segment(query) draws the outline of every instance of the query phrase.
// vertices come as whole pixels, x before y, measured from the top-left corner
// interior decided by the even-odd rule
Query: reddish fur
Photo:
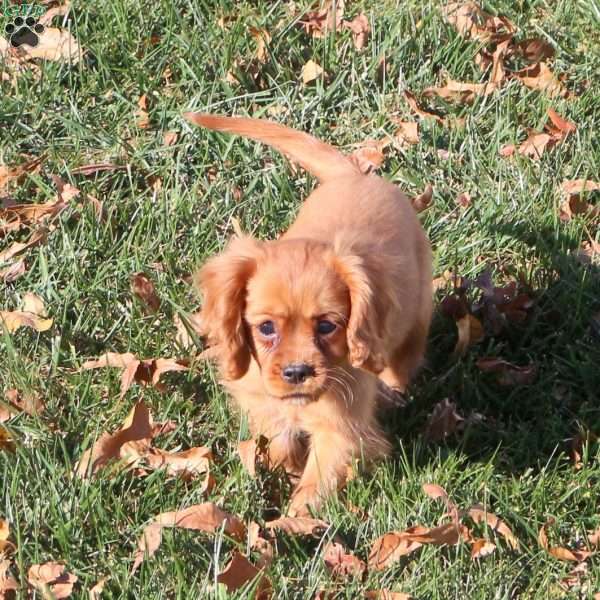
[[[345,478],[353,457],[369,460],[385,455],[390,447],[376,419],[377,376],[389,386],[403,391],[422,359],[431,316],[431,260],[429,243],[409,202],[396,187],[374,175],[361,175],[353,163],[324,142],[277,124],[259,120],[188,114],[190,121],[214,129],[245,135],[273,146],[289,154],[323,182],[305,201],[294,224],[278,241],[260,242],[248,237],[234,238],[224,252],[205,263],[196,281],[203,295],[202,324],[210,345],[215,347],[226,387],[249,418],[252,433],[269,437],[272,459],[301,474],[290,511],[302,514],[308,505],[317,506],[324,495],[336,489]],[[299,386],[286,383],[280,375],[284,366],[294,362],[307,362],[315,367],[315,375]],[[316,315],[327,315],[338,322],[337,330],[325,337],[315,333]],[[276,322],[277,341],[263,339],[257,326],[266,319]],[[306,395],[303,405],[295,405],[284,397],[299,390]]]

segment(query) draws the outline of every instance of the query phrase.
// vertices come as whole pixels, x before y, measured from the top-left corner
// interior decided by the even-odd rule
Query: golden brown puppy
[[[188,113],[185,118],[202,127],[243,135],[270,145],[287,154],[320,180],[321,185],[306,199],[293,226],[276,241],[261,242],[250,237],[234,237],[223,253],[209,260],[200,271],[196,280],[204,298],[201,314],[202,332],[216,352],[225,386],[248,415],[252,433],[268,437],[271,460],[301,474],[289,512],[300,515],[343,482],[353,458],[373,459],[386,454],[389,446],[376,420],[377,376],[392,389],[403,391],[424,353],[432,309],[430,245],[409,201],[396,187],[374,174],[364,175],[352,161],[328,145],[308,135],[269,121]]]

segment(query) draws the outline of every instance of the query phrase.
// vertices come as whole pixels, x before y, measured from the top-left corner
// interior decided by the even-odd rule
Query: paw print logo
[[[16,17],[12,23],[8,23],[5,27],[5,32],[12,46],[17,48],[23,45],[27,45],[31,47],[37,46],[39,41],[39,36],[43,33],[45,29],[43,25],[38,23],[34,17],[29,16],[28,18]]]

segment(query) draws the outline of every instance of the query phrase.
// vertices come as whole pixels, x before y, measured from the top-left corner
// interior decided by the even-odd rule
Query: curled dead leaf
[[[10,560],[0,560],[0,598],[1,600],[12,598],[11,594],[19,589],[19,586],[15,578],[8,573],[10,566]]]
[[[454,356],[463,356],[470,346],[474,345],[482,341],[486,335],[481,321],[473,315],[469,314],[456,320],[456,324],[458,333],[458,338],[454,350]]]
[[[156,293],[154,285],[150,278],[144,273],[140,272],[132,275],[130,279],[132,292],[142,303],[146,314],[155,313],[160,309],[161,302]]]
[[[423,95],[427,97],[432,96],[438,96],[452,102],[463,104],[472,104],[477,96],[486,96],[497,90],[497,84],[493,82],[483,83],[470,83],[457,81],[447,78],[446,85],[439,87],[431,87],[427,88],[423,91]]]
[[[530,385],[536,380],[538,371],[537,367],[533,364],[522,366],[518,366],[501,359],[484,357],[477,360],[476,366],[483,372],[495,374],[498,384],[502,386],[519,386]]]
[[[496,547],[494,543],[482,538],[473,541],[471,548],[471,557],[473,560],[484,557],[494,552]]]
[[[344,0],[326,0],[318,10],[310,11],[306,14],[298,22],[303,28],[307,34],[315,38],[322,38],[330,32],[338,30],[342,23],[344,12],[345,4]]]
[[[395,123],[398,128],[393,136],[395,141],[401,146],[418,144],[420,140],[419,131],[419,125],[417,122],[401,121],[396,121]]]
[[[306,517],[282,517],[265,523],[265,527],[269,530],[274,530],[281,531],[290,535],[309,535],[315,537],[322,537],[329,527],[329,524],[322,520]]]
[[[570,221],[574,215],[587,215],[593,218],[600,215],[600,207],[589,203],[587,197],[594,192],[600,190],[600,183],[590,180],[578,179],[564,181],[561,186],[562,199],[559,208],[561,221]]]
[[[366,571],[366,564],[352,553],[347,552],[343,545],[337,542],[328,542],[323,549],[323,559],[326,566],[333,576],[341,578],[353,577],[361,580]]]
[[[510,39],[516,30],[515,26],[505,17],[491,15],[482,9],[474,2],[453,2],[446,5],[442,10],[445,17],[449,24],[455,28],[459,34],[485,42],[498,42]]]
[[[350,29],[352,33],[353,41],[354,45],[357,50],[363,49],[366,45],[371,28],[367,17],[363,12],[350,21],[346,21],[343,23],[344,27]]]
[[[372,546],[368,559],[368,565],[370,569],[377,570],[382,570],[395,563],[402,557],[410,554],[420,548],[424,544],[412,540],[404,536],[402,532],[389,532],[376,539]]]
[[[271,35],[267,30],[250,26],[249,30],[256,43],[256,59],[261,63],[266,63],[268,59],[268,46],[271,42]]]
[[[251,477],[255,477],[257,472],[256,469],[258,463],[268,469],[269,468],[268,445],[268,439],[261,435],[258,440],[252,439],[242,441],[238,443],[238,451],[242,464]]]
[[[40,592],[43,598],[51,598],[56,600],[69,597],[72,593],[74,584],[77,582],[78,578],[66,571],[65,565],[53,562],[49,562],[44,564],[36,564],[31,566],[28,572],[28,581],[30,585]]]
[[[457,413],[456,405],[447,398],[436,404],[427,422],[424,434],[424,438],[430,442],[440,442],[456,431],[458,427],[465,419]]]
[[[22,306],[22,310],[16,311],[0,311],[0,324],[4,326],[9,333],[13,333],[21,327],[29,327],[39,332],[47,331],[52,325],[54,321],[50,318],[46,318],[46,311],[43,301],[37,295],[27,292],[24,296]]]
[[[302,67],[301,74],[302,81],[306,84],[310,83],[322,77],[325,72],[321,66],[311,59]]]
[[[418,102],[415,95],[411,92],[405,89],[404,93],[404,97],[412,111],[418,116],[425,119],[432,119],[439,123],[439,124],[444,125],[445,121],[443,117],[436,113],[423,109]]]
[[[513,550],[519,550],[519,542],[508,525],[494,514],[488,511],[482,505],[475,505],[467,510],[468,516],[476,523],[485,523],[495,532],[501,535],[507,542]]]
[[[432,201],[433,195],[433,187],[431,184],[427,184],[423,192],[411,199],[411,203],[416,212],[419,213],[423,211],[429,207]]]
[[[0,269],[0,279],[5,283],[9,283],[14,281],[26,273],[26,265],[24,260],[20,259],[5,268]]]
[[[593,551],[580,549],[576,550],[571,550],[561,546],[550,546],[548,541],[547,532],[546,533],[547,528],[555,523],[555,518],[549,518],[541,528],[538,534],[538,544],[551,555],[559,560],[565,561],[582,562],[594,554]]]
[[[383,149],[391,142],[388,140],[368,140],[360,144],[362,145],[349,156],[350,160],[356,164],[362,173],[368,174],[380,168],[384,161]]]
[[[550,98],[559,97],[567,98],[571,94],[557,78],[545,62],[540,62],[513,73],[513,76],[524,84],[528,88],[545,92]]]
[[[272,597],[272,587],[268,578],[264,575],[263,571],[254,565],[243,555],[239,552],[235,551],[230,562],[222,572],[217,577],[217,582],[224,584],[229,592],[234,592],[242,588],[255,580],[254,593],[250,596],[256,600],[266,600]]]

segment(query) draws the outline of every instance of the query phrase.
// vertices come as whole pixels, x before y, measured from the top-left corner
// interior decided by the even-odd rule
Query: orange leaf
[[[61,564],[52,562],[42,564],[36,564],[31,566],[28,572],[28,582],[45,597],[49,597],[57,600],[69,597],[73,589],[73,585],[77,582],[78,578],[65,570],[65,566]]]
[[[309,60],[302,68],[301,75],[303,82],[307,84],[320,78],[324,73],[323,68],[313,60]]]
[[[351,21],[344,22],[344,26],[352,31],[354,45],[357,50],[363,49],[366,44],[371,28],[367,16],[363,13],[360,14]]]
[[[504,17],[495,17],[484,11],[474,2],[453,2],[446,5],[443,9],[443,13],[449,23],[462,35],[486,42],[498,42],[511,38],[516,28],[509,20]]]
[[[366,571],[366,564],[353,554],[347,552],[342,544],[335,542],[330,542],[323,548],[323,559],[330,572],[336,577],[345,578],[349,576],[361,579]]]
[[[408,104],[411,109],[414,113],[422,118],[428,119],[432,119],[436,120],[439,124],[444,125],[445,121],[441,116],[435,113],[426,110],[421,107],[418,102],[414,94],[405,89],[404,93],[404,97]]]
[[[161,302],[156,293],[155,288],[153,283],[146,274],[139,272],[141,273],[136,273],[131,276],[131,288],[133,293],[143,304],[146,314],[155,313],[160,309]]]
[[[587,550],[571,550],[560,546],[550,547],[546,531],[547,527],[555,523],[555,518],[550,518],[541,528],[538,534],[538,544],[551,555],[560,560],[565,561],[582,562],[594,554],[594,552]]]
[[[545,62],[540,62],[513,73],[513,76],[523,83],[528,88],[545,92],[551,97],[565,97],[569,96],[569,92],[555,76]]]
[[[431,184],[427,184],[423,192],[411,199],[411,203],[416,212],[419,213],[423,211],[429,207],[431,203],[433,195],[433,188]]]
[[[320,537],[329,528],[329,524],[319,519],[304,517],[282,517],[265,523],[265,528],[272,530],[278,530],[291,535],[310,535],[314,537]]]
[[[493,543],[485,539],[477,539],[473,541],[471,552],[471,558],[476,559],[484,557],[494,552],[496,547]]]
[[[508,525],[493,513],[486,511],[484,507],[480,505],[474,505],[466,512],[475,523],[481,523],[485,522],[492,530],[503,536],[509,545],[515,550],[519,550],[519,542]]]
[[[402,557],[410,554],[420,548],[423,544],[408,538],[401,532],[389,532],[374,541],[368,559],[368,565],[370,569],[377,570],[381,570],[386,568],[397,561]]]
[[[420,140],[419,133],[419,125],[417,122],[399,121],[395,121],[398,128],[394,134],[394,140],[399,142],[400,146],[414,144],[418,144]]]
[[[230,562],[222,572],[217,577],[217,582],[224,584],[229,592],[234,592],[242,588],[254,580],[258,580],[256,586],[256,593],[249,597],[255,598],[257,600],[266,600],[272,596],[272,587],[268,578],[263,574],[262,570],[250,563],[247,558],[240,553],[235,551]]]

